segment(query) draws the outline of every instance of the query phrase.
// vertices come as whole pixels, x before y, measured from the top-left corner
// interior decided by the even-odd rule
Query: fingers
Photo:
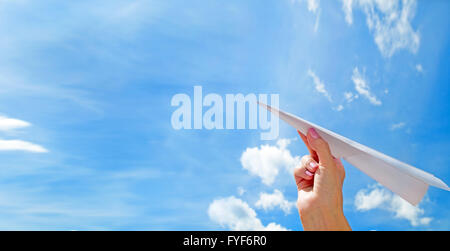
[[[313,180],[308,180],[302,179],[298,181],[297,182],[298,191],[305,189],[309,187],[313,186]]]
[[[314,173],[317,169],[319,165],[318,164],[310,155],[306,155],[302,157],[301,162],[301,166],[303,167],[308,171],[312,173]]]
[[[317,161],[319,160],[317,154],[311,147],[309,144],[307,137],[302,133],[298,130],[297,131],[307,148],[312,158]]]
[[[321,165],[324,166],[330,166],[334,164],[333,155],[332,157],[331,152],[328,143],[323,139],[320,136],[314,128],[310,128],[308,131],[307,136],[308,143],[317,154]]]
[[[312,180],[315,172],[317,170],[318,166],[317,162],[310,157],[312,156],[307,155],[302,157],[300,165],[294,169],[294,176],[296,180],[301,179],[308,180]]]

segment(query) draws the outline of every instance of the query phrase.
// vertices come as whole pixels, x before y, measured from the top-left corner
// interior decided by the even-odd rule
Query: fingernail
[[[314,162],[310,162],[310,164],[309,164],[311,168],[316,168],[318,165]]]
[[[307,170],[305,172],[308,176],[312,176],[315,175]]]
[[[318,139],[320,137],[316,130],[314,128],[310,128],[309,131],[311,135],[314,139]]]

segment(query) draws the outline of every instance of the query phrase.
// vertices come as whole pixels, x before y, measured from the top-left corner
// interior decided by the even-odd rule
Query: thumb
[[[331,166],[335,163],[334,162],[328,143],[322,138],[320,136],[314,128],[310,128],[308,131],[307,135],[307,139],[310,145],[313,149],[315,151],[316,151],[318,156],[320,165],[327,167]]]

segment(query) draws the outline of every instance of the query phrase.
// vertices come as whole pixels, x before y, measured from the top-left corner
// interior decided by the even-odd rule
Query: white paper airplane
[[[413,205],[417,205],[426,193],[429,185],[434,186],[449,191],[450,189],[443,181],[433,175],[402,162],[344,137],[326,129],[293,115],[259,102],[259,104],[301,132],[306,135],[309,128],[314,128],[322,138],[328,142],[332,154],[337,158],[342,158],[351,164]]]

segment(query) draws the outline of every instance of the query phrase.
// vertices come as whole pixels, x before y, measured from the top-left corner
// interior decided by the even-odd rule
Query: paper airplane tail
[[[429,184],[431,185],[442,189],[448,191],[450,191],[450,187],[448,185],[438,178],[435,177],[437,181],[435,184]]]

